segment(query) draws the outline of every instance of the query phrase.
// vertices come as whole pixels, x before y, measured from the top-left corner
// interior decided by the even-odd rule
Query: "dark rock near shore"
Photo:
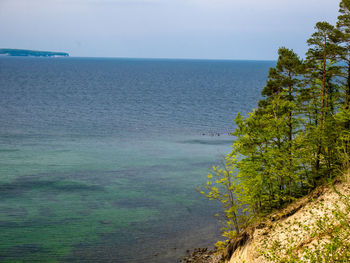
[[[221,254],[218,254],[216,250],[210,250],[207,248],[197,248],[192,252],[188,250],[187,252],[187,256],[181,259],[180,258],[180,262],[187,263],[221,263],[223,258]]]

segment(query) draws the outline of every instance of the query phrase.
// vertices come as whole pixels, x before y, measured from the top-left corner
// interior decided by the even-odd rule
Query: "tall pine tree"
[[[333,132],[332,126],[334,122],[332,111],[336,110],[336,102],[338,98],[336,77],[340,72],[340,67],[336,64],[339,59],[338,55],[341,48],[337,43],[337,36],[335,27],[326,22],[318,22],[315,27],[316,31],[307,42],[310,47],[307,53],[307,70],[306,77],[309,81],[308,88],[310,94],[307,108],[305,113],[310,119],[307,128],[308,140],[313,144],[310,144],[314,157],[310,159],[314,175],[313,184],[316,184],[323,176],[331,176],[334,153],[332,152],[335,147],[336,140],[336,136]]]
[[[344,107],[348,109],[350,108],[350,0],[342,0],[340,3],[340,7],[339,11],[340,15],[338,17],[337,25],[338,33],[340,44],[343,48],[338,50],[339,55],[341,59],[345,65],[344,75],[345,83],[344,88],[345,86],[344,93]]]

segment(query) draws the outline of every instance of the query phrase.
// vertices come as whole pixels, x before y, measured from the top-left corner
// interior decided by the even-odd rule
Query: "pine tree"
[[[344,108],[350,108],[350,0],[342,0],[340,3],[340,7],[339,11],[340,15],[338,16],[337,27],[338,31],[339,29],[338,35],[340,44],[343,48],[340,50],[338,52],[341,59],[345,64],[345,74],[343,75],[345,79],[344,100]]]
[[[298,86],[300,82],[299,76],[303,69],[303,65],[301,60],[299,58],[293,51],[283,47],[278,50],[279,58],[277,64],[275,68],[271,68],[269,74],[269,79],[265,88],[263,89],[262,94],[266,99],[259,102],[260,109],[262,108],[272,99],[274,95],[281,95],[281,99],[283,99],[289,102],[287,106],[286,110],[288,114],[288,139],[290,143],[292,141],[293,133],[293,111],[295,107],[296,100],[295,98],[298,91]]]
[[[350,139],[349,135],[350,127],[350,119],[345,117],[350,115],[350,0],[341,0],[340,5],[339,14],[337,24],[338,33],[342,50],[339,51],[339,56],[344,64],[343,73],[343,77],[344,81],[343,86],[343,106],[339,113],[338,113],[336,117],[338,126],[340,124],[339,133],[341,134],[339,143],[338,148],[338,152],[340,156],[341,162],[347,166],[349,165],[349,163],[344,156],[349,157],[350,149]]]
[[[268,212],[275,208],[279,207],[286,202],[290,202],[300,191],[301,179],[298,175],[301,166],[296,158],[298,150],[298,146],[295,139],[300,131],[301,125],[301,120],[297,109],[299,88],[301,73],[303,67],[303,63],[293,51],[286,48],[279,48],[279,58],[276,67],[270,69],[267,84],[262,93],[264,99],[259,102],[259,108],[251,113],[246,119],[239,114],[235,120],[237,128],[233,134],[236,138],[234,145],[235,156],[241,157],[237,164],[239,170],[238,175],[239,181],[250,194],[246,195],[245,202],[251,205],[253,211],[258,214]]]
[[[309,96],[309,106],[306,111],[306,115],[310,116],[309,124],[307,127],[308,141],[317,148],[312,147],[311,149],[315,154],[311,159],[314,177],[313,184],[316,184],[322,177],[331,175],[333,159],[334,155],[332,151],[336,142],[333,131],[332,126],[334,122],[333,114],[337,107],[338,93],[338,86],[336,82],[336,78],[340,73],[340,66],[336,64],[339,59],[338,55],[341,49],[337,42],[337,35],[335,27],[326,22],[318,22],[315,27],[316,31],[308,41],[310,47],[307,53],[307,70],[306,77],[309,81],[308,86],[308,90],[312,96]]]
[[[340,14],[336,28],[326,22],[318,22],[315,27],[316,31],[307,42],[309,46],[306,62],[302,61],[292,50],[283,47],[278,50],[279,57],[275,68],[270,69],[266,85],[262,91],[263,99],[259,101],[258,108],[249,113],[246,118],[239,114],[235,117],[236,130],[232,133],[235,137],[232,153],[227,156],[223,166],[214,168],[205,187],[207,192],[201,192],[209,198],[219,200],[224,204],[226,220],[224,231],[226,237],[240,233],[242,226],[241,214],[247,219],[247,214],[254,217],[265,215],[304,194],[314,187],[323,179],[336,176],[340,171],[349,171],[350,167],[350,11],[350,0],[342,0],[340,4]]]
[[[259,109],[258,111],[273,115],[271,126],[275,128],[275,140],[273,161],[277,172],[280,178],[279,193],[287,198],[291,199],[293,195],[293,184],[300,181],[294,176],[300,172],[300,166],[296,160],[298,146],[295,139],[300,132],[301,124],[300,112],[298,111],[299,105],[298,99],[300,91],[301,77],[304,67],[303,63],[296,54],[291,50],[283,47],[278,50],[279,56],[276,67],[270,69],[267,84],[262,92],[264,99],[259,102]]]

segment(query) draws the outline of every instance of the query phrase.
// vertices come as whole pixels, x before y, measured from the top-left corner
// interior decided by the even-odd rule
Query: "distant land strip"
[[[24,56],[43,57],[68,57],[69,55],[68,53],[62,52],[57,52],[43,51],[39,51],[20,49],[0,49],[0,56]]]

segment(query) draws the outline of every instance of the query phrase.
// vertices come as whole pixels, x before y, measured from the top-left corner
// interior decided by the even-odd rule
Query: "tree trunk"
[[[319,171],[320,169],[320,158],[322,151],[322,142],[323,132],[324,112],[324,103],[325,97],[326,77],[326,72],[327,55],[326,51],[327,45],[327,37],[325,34],[324,39],[324,50],[323,55],[322,76],[322,90],[321,97],[320,126],[320,132],[318,140],[318,148],[316,158],[316,163],[315,167],[316,173],[316,178],[314,179],[318,180],[320,177]]]

